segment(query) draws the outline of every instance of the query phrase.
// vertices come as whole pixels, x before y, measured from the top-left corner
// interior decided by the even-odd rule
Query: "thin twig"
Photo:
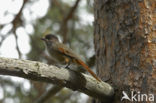
[[[61,31],[61,33],[63,36],[63,43],[66,43],[67,41],[67,35],[68,29],[67,25],[68,21],[72,18],[75,11],[78,6],[78,5],[80,1],[81,0],[77,0],[73,6],[74,7],[71,7],[69,12],[65,18],[63,20],[60,31]]]
[[[20,21],[22,21],[21,18],[22,12],[25,5],[28,0],[24,0],[23,4],[18,14],[17,14],[12,22],[13,26],[12,30],[15,37],[15,42],[16,40],[15,44],[16,42],[16,49],[18,53],[19,57],[20,59],[22,55],[22,54],[19,48],[18,41],[18,37],[16,33],[17,25],[18,25],[23,22]]]
[[[18,53],[19,57],[20,60],[22,56],[22,54],[19,48],[18,42],[18,38],[16,33],[14,32],[15,39],[16,49]]]

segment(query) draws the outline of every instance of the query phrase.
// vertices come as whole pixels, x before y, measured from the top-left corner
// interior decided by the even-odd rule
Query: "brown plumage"
[[[49,34],[45,36],[46,37],[41,39],[44,40],[47,46],[47,48],[50,54],[58,63],[63,64],[68,64],[73,63],[79,65],[80,65],[88,71],[96,80],[101,81],[91,69],[83,62],[77,54],[72,51],[72,49],[71,49],[62,43],[60,43],[57,37],[53,35]]]

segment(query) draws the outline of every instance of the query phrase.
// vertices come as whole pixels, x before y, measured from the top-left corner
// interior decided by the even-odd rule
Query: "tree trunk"
[[[140,98],[140,102],[146,102],[146,98],[142,101],[141,95],[146,93],[148,97],[147,102],[152,99],[152,96],[149,100],[150,94],[155,95],[156,99],[156,8],[156,0],[94,0],[94,15],[95,19],[94,28],[95,26],[94,33],[94,38],[96,58],[96,64],[98,75],[102,80],[108,82],[114,87],[115,91],[114,103],[131,103],[134,102]],[[132,101],[125,99],[121,102],[122,94],[123,91],[125,91]],[[131,97],[132,90],[136,95],[136,99]],[[98,100],[97,103],[101,103]]]

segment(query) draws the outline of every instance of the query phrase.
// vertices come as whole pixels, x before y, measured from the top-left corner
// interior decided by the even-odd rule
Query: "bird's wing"
[[[61,43],[57,44],[60,45],[56,47],[58,47],[58,52],[59,52],[65,55],[66,56],[70,57],[71,58],[80,59],[81,60],[79,56],[75,53],[74,53],[72,49]]]
[[[79,56],[73,52],[70,48],[63,44],[58,44],[60,45],[56,47],[58,47],[58,51],[64,55],[69,57],[75,59],[75,61],[86,69],[95,79],[101,82],[101,81],[91,69],[80,59],[80,56]]]

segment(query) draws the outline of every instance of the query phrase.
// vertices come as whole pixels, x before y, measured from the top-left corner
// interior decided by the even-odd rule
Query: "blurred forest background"
[[[52,64],[51,59],[47,54],[44,43],[39,39],[47,33],[51,33],[57,35],[60,39],[64,43],[68,45],[87,62],[91,68],[94,68],[94,56],[93,33],[93,19],[94,21],[93,12],[93,1],[87,0],[0,0],[0,56],[3,57],[25,59],[44,62],[45,63]],[[48,91],[54,85],[45,83],[34,81],[27,80],[22,78],[6,76],[0,76],[0,103],[31,103],[37,101],[44,92]],[[72,91],[66,88],[64,88],[54,96],[47,99],[45,103],[89,103],[90,101],[86,95],[78,92]]]

